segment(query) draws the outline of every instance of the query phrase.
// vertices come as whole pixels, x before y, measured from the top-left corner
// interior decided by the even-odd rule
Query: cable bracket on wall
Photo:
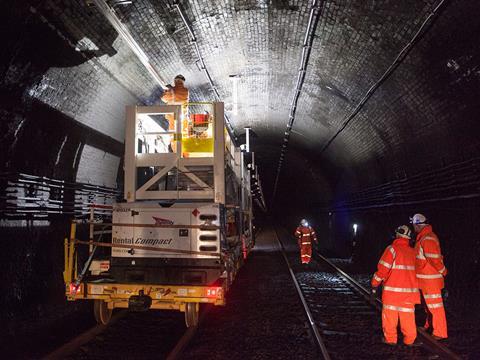
[[[289,112],[289,118],[284,136],[283,143],[281,147],[280,155],[273,189],[272,202],[273,203],[276,195],[280,174],[287,150],[288,145],[294,122],[299,98],[301,93],[306,74],[307,69],[317,25],[321,16],[323,4],[323,0],[313,0],[311,8],[307,27],[302,47],[302,54],[295,88]]]
[[[359,113],[367,102],[374,94],[379,87],[389,78],[405,59],[415,45],[426,33],[427,28],[432,25],[439,12],[447,0],[440,0],[432,10],[415,33],[412,38],[402,49],[398,54],[393,62],[386,70],[383,74],[368,90],[350,114],[345,119],[342,125],[332,137],[328,140],[320,151],[320,155],[324,153],[327,149],[340,134]]]
[[[187,30],[190,35],[190,40],[194,47],[195,51],[197,55],[197,59],[196,64],[203,72],[208,82],[216,100],[221,101],[220,95],[218,90],[208,70],[201,52],[199,47],[198,42],[192,27],[185,13],[179,3],[175,1],[174,6],[181,18]],[[237,136],[228,116],[224,113],[225,123],[231,137],[235,140],[237,140]]]

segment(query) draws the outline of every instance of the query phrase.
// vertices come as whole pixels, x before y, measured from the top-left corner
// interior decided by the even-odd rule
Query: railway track
[[[143,358],[159,358],[173,360],[178,358],[195,334],[197,327],[185,328],[182,322],[183,314],[174,312],[157,312],[153,311],[140,313],[131,313],[125,310],[115,313],[108,325],[96,325],[72,339],[42,358],[46,360],[67,359],[87,359],[120,358],[138,359]],[[210,307],[206,307],[200,316],[200,323],[208,312]]]
[[[299,295],[301,299],[315,339],[324,359],[361,359],[365,358],[426,359],[461,359],[456,355],[421,329],[418,333],[418,340],[424,345],[417,347],[408,347],[404,345],[398,345],[394,347],[382,344],[381,315],[381,302],[377,299],[371,299],[368,290],[322,255],[316,255],[313,262],[306,267],[299,264],[297,251],[287,251],[282,241],[279,233],[276,228],[276,235]],[[283,239],[287,239],[288,235],[282,233]]]

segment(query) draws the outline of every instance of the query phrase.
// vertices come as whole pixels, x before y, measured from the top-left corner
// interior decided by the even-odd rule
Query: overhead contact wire
[[[298,102],[302,89],[305,78],[315,33],[321,14],[323,2],[322,0],[313,0],[306,31],[303,43],[302,54],[300,62],[300,67],[298,71],[297,80],[289,112],[289,118],[284,136],[283,143],[281,147],[280,155],[273,189],[272,202],[274,201],[276,194],[281,171],[287,150],[288,145],[295,118]]]
[[[426,34],[425,28],[433,24],[435,18],[438,14],[442,7],[448,0],[440,0],[427,17],[412,38],[396,57],[394,61],[387,69],[377,82],[368,90],[364,96],[351,113],[345,120],[339,129],[327,142],[320,151],[320,154],[324,153],[333,142],[343,131],[356,116],[376,91],[394,72],[403,61],[421,37]]]

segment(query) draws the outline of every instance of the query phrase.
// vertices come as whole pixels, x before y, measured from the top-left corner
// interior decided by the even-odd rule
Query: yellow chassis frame
[[[69,285],[66,286],[66,293],[68,301],[85,300],[102,300],[106,302],[109,309],[120,308],[128,308],[128,301],[131,295],[138,295],[141,291],[152,298],[152,302],[151,309],[164,309],[185,311],[186,303],[209,303],[222,306],[225,305],[224,291],[223,287],[163,285],[130,284],[114,283],[95,283],[87,282],[81,284],[77,291],[73,296],[70,292]],[[214,297],[207,296],[207,292],[214,288],[216,292]]]
[[[152,302],[151,309],[164,309],[185,311],[186,303],[209,303],[222,306],[225,305],[225,294],[226,290],[225,286],[201,286],[179,285],[143,284],[106,283],[88,282],[82,282],[74,294],[70,293],[70,286],[77,277],[77,255],[75,251],[76,223],[72,221],[70,231],[70,239],[65,238],[64,247],[64,271],[63,275],[66,288],[66,296],[68,301],[85,300],[101,300],[105,301],[109,309],[120,308],[128,308],[128,299],[133,295],[138,295],[141,291],[152,298]],[[215,288],[215,296],[206,295]]]

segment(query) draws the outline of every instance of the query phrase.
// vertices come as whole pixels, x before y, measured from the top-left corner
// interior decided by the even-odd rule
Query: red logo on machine
[[[174,223],[174,222],[170,220],[157,217],[153,216],[152,217],[155,221],[155,225],[173,225]]]

